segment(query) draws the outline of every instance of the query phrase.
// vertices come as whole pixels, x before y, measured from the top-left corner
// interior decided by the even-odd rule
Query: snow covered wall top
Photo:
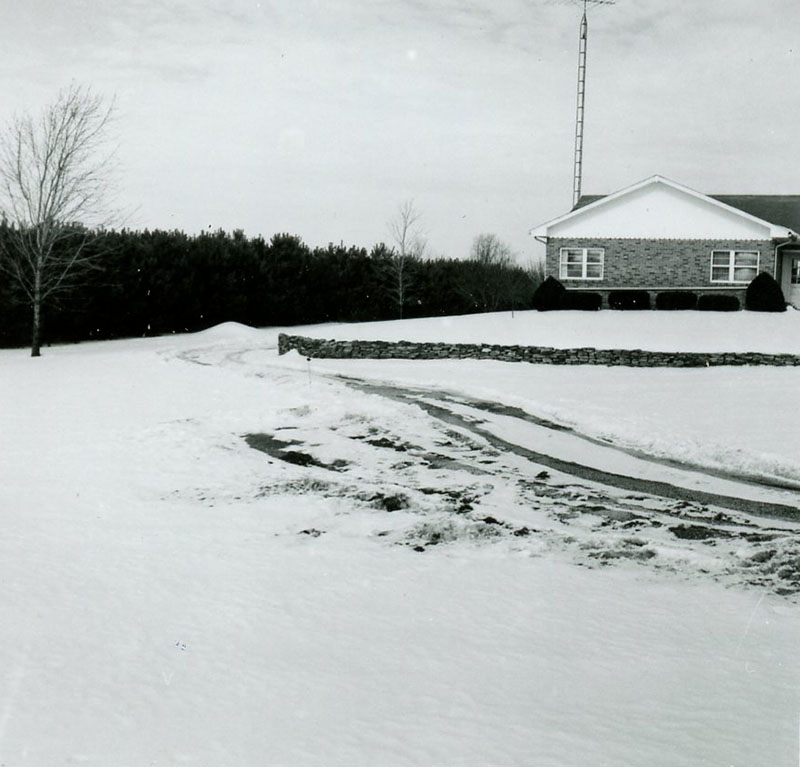
[[[278,351],[281,355],[294,350],[307,357],[340,359],[344,358],[365,359],[485,359],[555,365],[590,365],[648,367],[700,367],[746,365],[800,366],[800,355],[753,352],[671,352],[634,349],[557,348],[541,346],[510,346],[483,344],[320,339],[280,333],[278,341]]]

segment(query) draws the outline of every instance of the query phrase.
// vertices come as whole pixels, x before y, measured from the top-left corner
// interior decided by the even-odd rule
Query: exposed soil
[[[301,442],[281,440],[271,435],[263,433],[251,433],[244,435],[244,439],[250,447],[265,453],[274,458],[299,466],[313,466],[340,472],[348,463],[343,460],[338,460],[331,463],[323,463],[308,453],[288,448],[302,444]]]

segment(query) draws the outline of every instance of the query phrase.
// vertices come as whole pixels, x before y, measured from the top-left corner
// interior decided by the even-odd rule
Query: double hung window
[[[790,280],[790,285],[800,285],[800,257],[794,256],[791,261]]]
[[[591,280],[603,280],[604,251],[602,248],[562,248],[560,252],[560,279]]]
[[[711,283],[748,283],[754,279],[758,273],[759,259],[759,251],[713,250],[711,261]]]

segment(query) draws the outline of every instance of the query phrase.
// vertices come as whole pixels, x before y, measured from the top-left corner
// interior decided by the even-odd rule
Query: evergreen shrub
[[[649,292],[642,290],[620,290],[609,292],[609,308],[619,310],[643,310],[650,309],[650,301]]]
[[[688,291],[667,291],[656,294],[656,308],[659,310],[691,310],[696,309],[698,298],[695,293]]]
[[[740,303],[738,298],[734,296],[722,294],[702,294],[698,300],[697,309],[701,311],[738,311],[740,308]]]
[[[566,289],[561,282],[554,277],[550,276],[541,283],[534,293],[532,300],[532,304],[533,308],[539,311],[545,311],[556,310],[561,308],[562,297],[566,294]]]
[[[772,276],[765,272],[760,272],[748,285],[745,298],[745,308],[750,311],[771,312],[781,312],[786,310],[786,302],[780,286]]]
[[[592,292],[588,292],[566,291],[562,297],[559,308],[566,310],[595,311],[600,309],[602,305],[602,297],[600,293]]]

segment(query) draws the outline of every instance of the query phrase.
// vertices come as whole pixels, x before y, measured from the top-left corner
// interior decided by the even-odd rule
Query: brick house
[[[647,290],[652,301],[659,292],[685,290],[699,294],[722,293],[738,296],[743,307],[746,287],[759,272],[768,272],[780,283],[787,301],[800,309],[800,195],[705,195],[657,175],[607,196],[582,196],[574,210],[533,229],[530,233],[546,245],[546,275],[558,278],[568,290],[600,292],[606,306],[609,292],[628,289]]]

